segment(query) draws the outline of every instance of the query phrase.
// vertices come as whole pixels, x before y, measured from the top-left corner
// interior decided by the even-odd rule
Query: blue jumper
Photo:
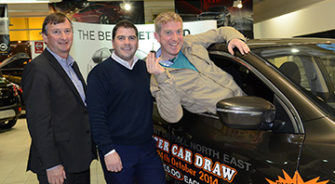
[[[139,60],[135,65],[133,70],[129,70],[111,58],[110,56],[108,59],[94,67],[92,71],[88,74],[87,100],[91,129],[94,140],[103,155],[114,149],[113,144],[128,145],[135,145],[145,143],[152,141],[153,129],[152,115],[153,105],[153,98],[150,91],[150,76],[147,72],[144,60]]]

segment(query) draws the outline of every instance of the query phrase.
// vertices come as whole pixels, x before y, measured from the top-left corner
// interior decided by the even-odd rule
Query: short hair
[[[131,22],[127,20],[122,20],[118,22],[114,27],[112,33],[112,38],[114,41],[116,34],[117,30],[121,27],[127,28],[131,28],[135,30],[135,33],[138,38],[138,31],[135,25]]]
[[[183,21],[181,17],[181,16],[174,12],[165,12],[161,13],[156,17],[154,21],[155,27],[155,32],[159,33],[161,31],[161,27],[162,25],[167,23],[171,21],[180,22],[182,23]]]
[[[67,19],[70,23],[72,28],[72,23],[70,19],[65,15],[61,13],[53,13],[49,15],[44,19],[44,20],[42,28],[42,33],[46,35],[47,35],[47,32],[48,24],[54,24],[54,25],[65,22]]]

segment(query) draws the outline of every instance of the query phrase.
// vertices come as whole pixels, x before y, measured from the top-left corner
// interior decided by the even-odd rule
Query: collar
[[[175,61],[178,57],[181,52],[180,50],[178,54],[175,58],[174,58],[170,60],[166,60],[160,59],[159,61],[160,65],[162,65],[164,67],[168,67],[174,64]],[[157,58],[161,56],[161,48],[159,48],[156,53],[156,56]]]
[[[111,55],[112,59],[113,59],[120,64],[130,70],[132,70],[136,63],[137,63],[138,59],[135,55],[133,59],[134,59],[132,67],[131,65],[130,67],[129,62],[126,61],[121,58],[115,54],[115,51],[113,51],[112,56]]]
[[[74,60],[70,55],[65,59],[61,57],[52,51],[47,47],[46,49],[55,57],[57,61],[67,65],[70,66],[72,66],[74,62]]]

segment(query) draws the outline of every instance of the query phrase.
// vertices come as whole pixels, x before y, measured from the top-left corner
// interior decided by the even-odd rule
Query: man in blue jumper
[[[132,184],[136,182],[139,184],[161,184],[165,183],[165,177],[163,168],[159,157],[156,152],[155,146],[155,142],[152,137],[153,133],[152,110],[153,112],[153,98],[150,91],[150,76],[147,72],[145,62],[136,58],[135,53],[138,47],[138,32],[136,27],[129,21],[121,21],[113,28],[112,37],[112,42],[114,50],[111,57],[96,66],[88,75],[87,102],[93,138],[98,147],[101,162],[107,183],[119,184]]]

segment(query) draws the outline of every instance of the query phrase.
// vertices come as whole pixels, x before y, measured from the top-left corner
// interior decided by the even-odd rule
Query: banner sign
[[[73,22],[74,39],[72,48],[70,53],[72,57],[76,60],[82,73],[85,80],[90,70],[97,64],[103,60],[110,56],[110,49],[112,49],[112,32],[114,25],[95,24],[85,23]],[[160,45],[154,38],[154,24],[141,24],[136,26],[139,33],[138,37],[139,39],[139,48],[136,54],[140,59],[144,59],[151,49],[158,50]],[[217,27],[216,22],[217,21],[210,20],[206,21],[186,22],[183,25],[184,35],[193,34],[197,34],[213,29]]]
[[[37,41],[33,43],[35,44],[34,45],[35,53],[42,53],[44,49],[44,45],[43,41]]]
[[[30,41],[31,49],[31,58],[33,59],[42,53],[43,51],[46,47],[46,45],[43,40],[39,40],[41,41]]]
[[[8,17],[0,17],[0,55],[8,55],[9,53],[10,47],[9,30],[9,21]]]

